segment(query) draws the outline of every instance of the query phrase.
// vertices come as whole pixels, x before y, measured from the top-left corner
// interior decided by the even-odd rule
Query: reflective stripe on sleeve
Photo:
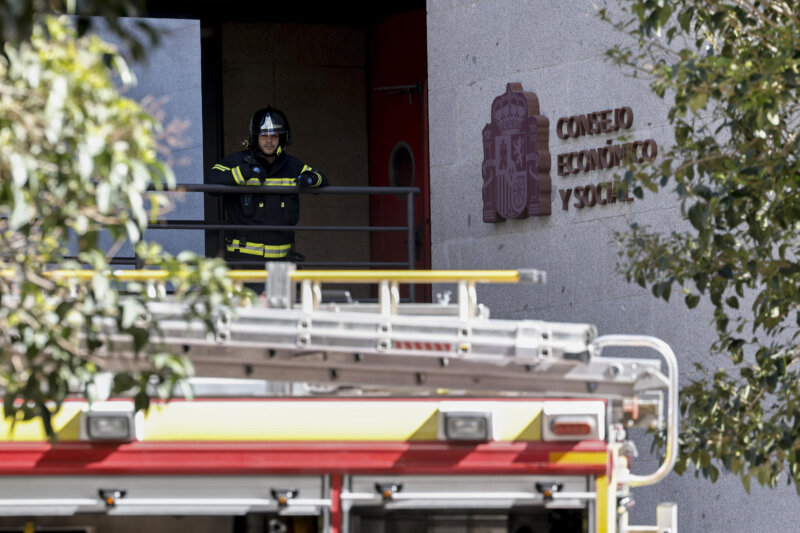
[[[316,182],[310,185],[312,187],[316,187],[322,184],[322,176],[311,167],[307,166],[309,165],[304,165],[301,171],[301,175],[304,172],[309,172],[315,175],[316,177]]]
[[[241,170],[238,166],[231,169],[231,171],[233,176],[237,184],[241,185],[245,185],[245,180],[241,172]]]

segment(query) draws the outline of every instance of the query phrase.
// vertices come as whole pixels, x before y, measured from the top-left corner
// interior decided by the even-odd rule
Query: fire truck
[[[209,338],[204,324],[186,320],[180,304],[166,295],[151,306],[164,335],[154,341],[188,358],[195,368],[194,397],[155,403],[146,413],[134,411],[132,399],[111,397],[90,404],[79,398],[65,403],[53,421],[58,441],[47,440],[38,423],[20,423],[0,429],[0,531],[110,531],[351,532],[678,533],[676,504],[662,502],[652,513],[653,526],[629,524],[634,489],[660,482],[674,467],[678,426],[676,358],[666,342],[644,335],[599,335],[593,325],[494,318],[477,299],[477,283],[542,283],[545,273],[533,270],[473,271],[344,271],[298,270],[290,263],[268,263],[266,271],[231,271],[240,282],[261,280],[266,285],[261,305],[217,310],[215,337]],[[637,449],[627,434],[634,428],[659,429],[667,436],[664,457],[652,473],[633,474],[630,466]],[[115,348],[92,356],[108,370],[135,368],[139,363],[111,320],[105,326]],[[399,285],[425,283],[453,287],[457,298],[441,296],[434,303],[401,302]],[[377,296],[368,302],[326,298],[325,285],[374,282]],[[158,279],[158,271],[119,271],[119,280]]]

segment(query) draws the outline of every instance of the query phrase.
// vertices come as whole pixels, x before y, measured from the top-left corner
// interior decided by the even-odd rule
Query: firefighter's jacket
[[[214,166],[207,178],[207,183],[224,185],[282,187],[296,187],[295,179],[303,172],[312,172],[311,188],[328,186],[328,180],[322,173],[304,164],[298,159],[284,152],[277,157],[272,164],[249,149],[229,155]],[[275,225],[294,226],[299,220],[299,198],[297,193],[276,194],[236,194],[222,195],[228,223],[239,225]],[[242,254],[242,258],[282,259],[288,255],[294,240],[294,233],[290,231],[236,230],[226,232],[227,252]],[[241,170],[255,167],[260,170],[247,179]]]

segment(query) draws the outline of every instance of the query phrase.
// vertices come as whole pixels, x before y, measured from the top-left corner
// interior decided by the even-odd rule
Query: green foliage
[[[85,389],[107,362],[115,347],[102,324],[110,323],[132,342],[137,360],[148,364],[128,366],[144,369],[118,373],[114,381],[115,392],[133,393],[137,408],[147,408],[151,394],[168,397],[176,384],[192,371],[189,363],[177,354],[164,353],[157,344],[158,324],[153,321],[145,304],[155,296],[152,285],[119,283],[98,243],[104,231],[118,244],[131,241],[146,265],[166,270],[177,300],[185,302],[186,316],[203,320],[213,332],[212,307],[232,304],[243,295],[228,278],[225,263],[184,254],[176,258],[164,254],[158,246],[141,241],[142,231],[167,203],[165,195],[145,193],[149,185],[161,190],[175,183],[172,171],[157,159],[160,125],[135,102],[121,96],[116,84],[134,81],[116,50],[96,37],[81,37],[60,18],[44,18],[41,25],[34,25],[30,42],[5,45],[0,64],[0,266],[0,383],[4,393],[5,415],[15,421],[40,418],[49,434],[54,432],[49,419],[68,394]],[[88,282],[79,282],[75,276],[50,277],[42,275],[47,266],[78,270],[87,266],[95,271]]]
[[[679,472],[693,464],[701,474],[716,480],[718,465],[738,474],[747,488],[754,477],[762,485],[774,486],[784,472],[800,491],[800,397],[797,386],[800,280],[798,261],[800,220],[799,106],[800,60],[800,3],[795,0],[711,0],[700,3],[689,0],[634,0],[624,3],[629,21],[614,22],[635,39],[636,45],[610,49],[609,57],[638,76],[648,76],[653,90],[661,97],[672,99],[669,117],[676,141],[657,166],[633,172],[632,181],[651,190],[672,186],[691,229],[663,235],[649,228],[633,227],[629,233],[617,236],[622,247],[620,269],[629,280],[651,288],[656,295],[668,299],[673,285],[682,292],[689,309],[706,299],[713,307],[717,339],[711,351],[727,354],[737,366],[700,379],[682,391],[682,407],[686,425],[682,435]]]
[[[0,42],[5,43],[18,44],[29,41],[37,23],[37,18],[46,15],[71,15],[75,17],[78,34],[83,37],[96,20],[104,20],[108,28],[118,36],[135,59],[143,58],[146,44],[157,44],[159,35],[146,23],[138,21],[131,25],[122,24],[120,17],[138,17],[143,16],[145,2],[141,0],[0,0]]]

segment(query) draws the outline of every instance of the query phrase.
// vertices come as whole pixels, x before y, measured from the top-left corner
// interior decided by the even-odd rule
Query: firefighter
[[[223,185],[293,187],[294,191],[277,194],[240,194],[222,195],[228,223],[240,225],[270,225],[295,226],[299,218],[299,198],[297,193],[327,186],[329,181],[321,172],[310,167],[286,152],[286,148],[292,140],[290,127],[286,115],[277,109],[269,107],[257,110],[251,118],[247,149],[231,154],[213,167],[207,179],[207,183]],[[226,232],[226,260],[245,260],[249,259],[302,261],[304,257],[293,249],[294,231],[235,230]]]

